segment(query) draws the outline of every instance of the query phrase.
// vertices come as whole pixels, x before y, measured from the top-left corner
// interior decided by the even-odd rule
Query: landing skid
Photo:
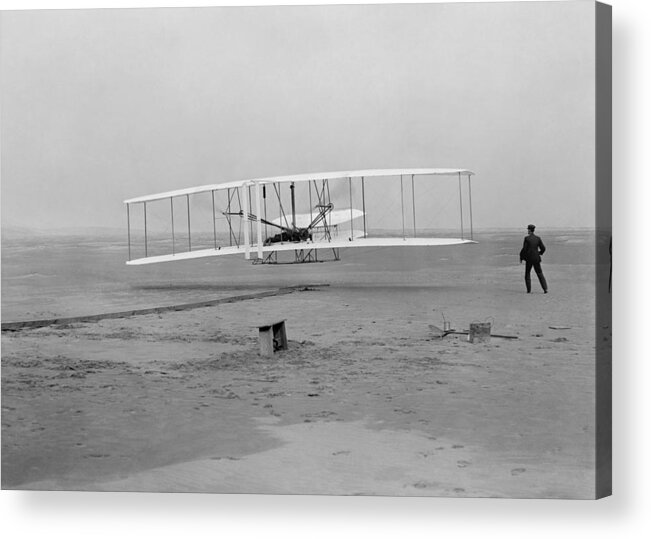
[[[253,265],[270,264],[278,265],[281,264],[295,264],[316,263],[338,261],[340,260],[339,249],[332,248],[334,249],[327,249],[332,251],[332,256],[320,259],[318,258],[317,249],[298,249],[294,250],[294,260],[278,260],[278,251],[273,251],[261,258],[253,260]]]

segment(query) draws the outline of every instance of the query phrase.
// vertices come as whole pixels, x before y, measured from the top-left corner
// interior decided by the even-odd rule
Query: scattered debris
[[[518,337],[517,336],[507,335],[491,334],[491,338],[492,337],[507,339],[518,339]],[[446,334],[468,335],[470,333],[467,331],[463,331],[451,330]],[[542,337],[542,336],[543,335],[537,334],[533,336]]]
[[[449,332],[447,332],[440,328],[434,325],[429,325],[429,328],[431,332],[431,337],[440,339],[444,337]]]

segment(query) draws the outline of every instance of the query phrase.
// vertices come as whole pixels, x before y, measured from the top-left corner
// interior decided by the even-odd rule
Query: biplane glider
[[[471,181],[472,171],[461,169],[414,168],[315,173],[244,180],[189,188],[133,198],[126,200],[128,238],[128,265],[138,265],[225,255],[240,254],[258,264],[319,262],[338,259],[340,248],[402,246],[441,246],[473,243]]]

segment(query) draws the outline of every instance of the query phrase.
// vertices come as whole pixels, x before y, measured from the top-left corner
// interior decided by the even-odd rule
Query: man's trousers
[[[540,262],[534,262],[526,261],[525,276],[525,280],[527,292],[530,293],[531,291],[531,271],[532,266],[538,278],[541,285],[542,289],[546,292],[548,288],[546,280],[543,274]]]

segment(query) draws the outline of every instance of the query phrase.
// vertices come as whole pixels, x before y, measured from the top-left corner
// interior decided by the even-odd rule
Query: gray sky
[[[2,227],[127,226],[123,199],[166,190],[253,177],[328,170],[432,166],[469,168],[478,174],[473,181],[473,207],[475,227],[523,228],[530,221],[541,227],[593,226],[595,161],[594,2],[569,2],[232,8],[99,10],[6,12],[1,14],[1,183]]]

